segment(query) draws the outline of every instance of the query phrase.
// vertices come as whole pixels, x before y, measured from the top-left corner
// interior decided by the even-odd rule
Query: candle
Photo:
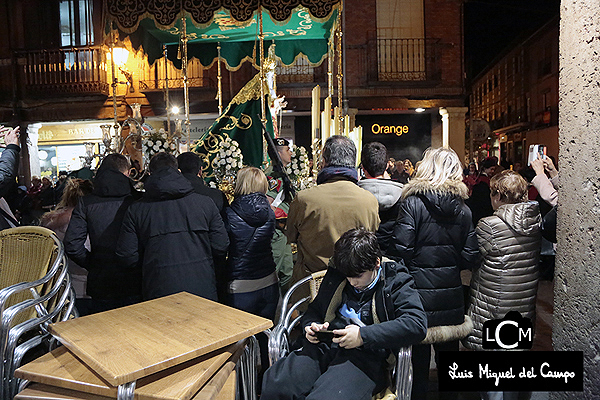
[[[322,121],[322,142],[323,146],[327,139],[331,134],[330,130],[331,118],[331,98],[329,95],[325,100]]]
[[[334,109],[334,135],[339,135],[340,133],[340,107],[337,107],[337,105]]]
[[[350,116],[348,115],[347,114],[344,118],[344,135],[346,136],[350,136]]]
[[[312,122],[311,129],[312,139],[311,143],[313,143],[318,136],[318,132],[320,123],[320,86],[316,85],[312,91],[312,103],[311,112]]]

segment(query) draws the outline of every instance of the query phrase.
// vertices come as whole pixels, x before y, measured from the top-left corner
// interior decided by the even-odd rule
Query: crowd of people
[[[509,311],[518,311],[530,319],[534,316],[542,236],[553,229],[540,212],[542,202],[547,203],[549,216],[556,203],[558,174],[552,159],[536,160],[532,166],[533,175],[500,167],[492,156],[465,169],[454,151],[447,148],[428,149],[414,168],[410,160],[395,162],[380,142],[367,143],[362,150],[359,174],[356,147],[348,137],[335,135],[325,141],[317,184],[294,194],[288,190],[282,171],[244,167],[238,171],[231,205],[223,193],[203,183],[200,156],[190,152],[175,156],[162,152],[151,157],[143,192],[139,192],[130,177],[131,161],[119,154],[106,155],[92,179],[65,178],[57,187],[37,179],[24,195],[44,204],[51,204],[44,194],[52,187],[52,210],[40,216],[40,224],[54,230],[64,242],[74,273],[87,274],[87,282],[78,289],[78,308],[81,314],[95,313],[185,291],[275,320],[277,303],[291,284],[317,271],[327,271],[316,299],[309,305],[301,321],[301,331],[290,355],[271,366],[263,377],[261,399],[327,398],[365,399],[387,387],[388,358],[401,346],[413,346],[413,399],[426,399],[432,349],[437,362],[439,351],[458,351],[460,339],[468,349],[481,350],[482,322],[503,317]],[[18,129],[2,129],[7,146],[0,159],[0,186],[2,197],[9,200],[9,183],[15,181],[18,159]],[[19,218],[0,202],[3,228],[17,226]],[[274,143],[284,166],[290,162],[289,142],[279,138]],[[319,341],[318,331],[333,330],[332,341]],[[469,288],[460,277],[463,270],[474,272]],[[502,393],[484,393],[483,398],[502,398]],[[264,357],[265,339],[260,340]],[[294,255],[291,244],[298,246]]]

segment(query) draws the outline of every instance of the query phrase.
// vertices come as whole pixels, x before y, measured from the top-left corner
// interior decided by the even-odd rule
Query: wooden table
[[[118,387],[118,399],[132,399],[137,380],[141,378],[181,364],[232,344],[271,327],[272,321],[183,292],[177,294],[105,312],[50,325],[50,331],[72,354],[78,358],[109,385]]]
[[[189,400],[210,381],[219,390],[224,383],[223,375],[228,376],[243,352],[245,345],[245,340],[241,340],[235,344],[148,376],[141,378],[136,382],[135,395],[137,400]],[[117,387],[110,385],[89,367],[75,356],[63,346],[56,349],[21,367],[15,373],[16,377],[45,385],[33,387],[32,390],[38,392],[47,387],[66,389],[92,396],[100,396],[104,398],[116,398],[118,393]],[[213,388],[209,397],[215,397]],[[44,389],[51,393],[57,389]],[[215,380],[218,374],[220,379]],[[28,395],[24,392],[21,396]]]

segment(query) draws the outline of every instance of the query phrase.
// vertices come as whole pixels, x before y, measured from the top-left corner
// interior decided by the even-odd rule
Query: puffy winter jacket
[[[468,312],[474,322],[474,332],[463,342],[467,348],[482,350],[482,330],[484,322],[491,319],[501,319],[510,311],[519,311],[523,317],[530,318],[535,324],[535,309],[539,271],[538,266],[541,244],[541,218],[537,201],[499,206],[493,216],[484,218],[478,223],[476,231],[480,251],[483,256],[481,267],[474,271],[471,282],[471,300]]]
[[[463,200],[467,195],[467,186],[461,181],[448,181],[439,187],[434,188],[429,181],[414,179],[404,186],[403,199],[394,231],[393,243],[390,247],[391,255],[402,258],[414,279],[427,315],[429,327],[461,324],[464,320],[464,299],[460,273],[460,269],[471,269],[478,264],[479,254],[470,211]]]
[[[226,210],[227,221],[226,226],[230,240],[230,249],[228,261],[227,281],[239,279],[248,280],[262,278],[274,272],[275,268],[271,246],[271,241],[275,228],[275,215],[268,202],[266,195],[261,193],[252,193],[236,198]]]
[[[125,216],[116,253],[125,265],[135,265],[141,262],[143,273],[143,298],[147,300],[184,291],[213,300],[217,300],[216,281],[213,260],[213,256],[220,256],[227,251],[229,240],[222,219],[214,202],[208,197],[195,193],[189,181],[173,168],[164,168],[152,173],[145,183],[145,194],[141,200],[131,205]]]
[[[107,169],[100,169],[94,180],[94,189],[93,193],[80,199],[78,204],[73,211],[64,239],[65,251],[74,262],[88,270],[87,294],[96,299],[117,299],[141,295],[141,268],[125,268],[119,265],[115,252],[123,219],[127,209],[140,195],[135,190],[130,179],[119,171]],[[89,234],[91,250],[87,251],[85,244]]]

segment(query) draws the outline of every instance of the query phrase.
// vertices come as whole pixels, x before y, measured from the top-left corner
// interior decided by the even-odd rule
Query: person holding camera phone
[[[383,261],[375,233],[360,227],[345,232],[335,244],[334,253],[318,293],[301,320],[305,335],[299,338],[298,343],[301,347],[276,363],[265,372],[260,400],[283,399],[370,399],[373,394],[380,392],[389,385],[388,357],[400,348],[418,343],[426,337],[427,320],[412,278],[402,262]],[[325,335],[321,334],[328,329],[333,330]]]
[[[479,249],[483,257],[482,265],[473,272],[470,290],[470,301],[468,313],[473,322],[474,330],[462,343],[471,350],[483,350],[483,324],[489,320],[499,320],[512,311],[518,311],[522,317],[529,318],[534,324],[539,271],[539,261],[541,246],[541,218],[538,202],[528,200],[527,182],[516,171],[506,170],[490,179],[491,197],[494,214],[479,221],[476,230]],[[518,392],[482,392],[482,399],[517,399]]]
[[[557,190],[558,184],[558,172],[554,165],[553,160],[549,157],[545,157],[543,158],[538,154],[536,159],[531,162],[531,166],[537,175],[533,178],[532,183],[544,201],[545,201],[552,206],[556,206],[558,198],[558,194]]]

